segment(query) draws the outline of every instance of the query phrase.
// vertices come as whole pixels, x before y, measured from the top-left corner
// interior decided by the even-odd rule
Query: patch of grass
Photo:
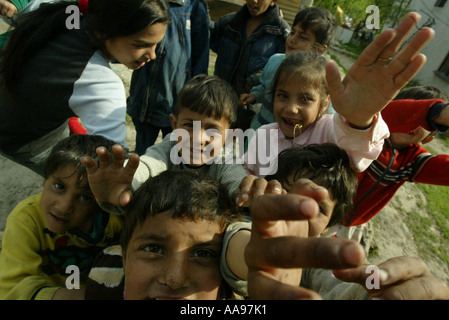
[[[416,184],[423,192],[428,202],[426,208],[419,208],[426,211],[427,215],[422,215],[418,212],[411,212],[406,220],[407,227],[411,230],[416,243],[421,252],[425,256],[434,255],[449,265],[449,187],[424,184]]]

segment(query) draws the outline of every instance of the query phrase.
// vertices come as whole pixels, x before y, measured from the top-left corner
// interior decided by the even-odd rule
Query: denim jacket
[[[244,35],[246,28],[246,23],[249,18],[249,13],[246,5],[236,12],[223,16],[215,22],[211,22],[211,49],[218,55],[215,67],[215,74],[231,83],[234,88],[239,95],[250,90],[252,86],[257,85],[263,69],[268,60],[273,54],[280,53],[285,53],[285,45],[286,39],[290,31],[290,27],[287,22],[280,17],[278,5],[276,4],[269,8],[265,17],[261,25],[244,41]]]
[[[199,73],[207,73],[209,60],[209,39],[210,35],[209,26],[209,16],[207,8],[207,2],[202,0],[169,0],[172,21],[169,25],[163,40],[156,49],[157,58],[151,61],[141,68],[133,72],[131,80],[130,93],[127,103],[127,111],[130,116],[142,122],[147,122],[158,127],[170,127],[169,114],[173,112],[173,107],[179,92],[186,82]]]

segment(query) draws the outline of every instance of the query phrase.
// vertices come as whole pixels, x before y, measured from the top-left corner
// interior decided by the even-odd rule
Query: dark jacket
[[[226,15],[211,23],[211,49],[218,55],[215,67],[215,74],[231,83],[238,95],[248,91],[253,86],[259,84],[259,78],[265,65],[270,57],[274,54],[279,53],[285,53],[285,45],[286,39],[290,31],[290,27],[287,22],[280,17],[279,11],[279,7],[275,5],[269,8],[262,23],[245,41],[246,24],[250,16],[246,4],[239,11]]]

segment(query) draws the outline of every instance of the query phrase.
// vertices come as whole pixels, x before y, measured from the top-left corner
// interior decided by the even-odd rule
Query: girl
[[[77,299],[84,299],[84,281],[97,253],[114,241],[118,241],[122,225],[120,217],[107,214],[100,209],[89,187],[86,170],[80,163],[80,157],[87,155],[96,158],[96,149],[100,146],[111,149],[113,142],[100,136],[82,135],[72,135],[58,143],[48,157],[45,168],[45,179],[42,192],[27,198],[17,205],[8,217],[4,234],[0,259],[0,299],[24,300]],[[69,290],[66,286],[70,274],[74,275],[73,282],[68,282],[77,289]],[[68,267],[74,268],[79,272],[68,272]],[[81,286],[76,288],[76,283]]]
[[[78,116],[89,134],[99,134],[125,146],[126,134],[126,98],[123,84],[119,77],[110,69],[109,62],[113,59],[132,69],[138,69],[151,59],[155,59],[155,47],[163,38],[170,19],[170,14],[165,0],[89,0],[82,0],[78,2],[64,1],[41,5],[38,9],[20,17],[15,21],[14,30],[6,46],[0,65],[0,152],[15,162],[22,164],[42,175],[44,162],[52,147],[60,140],[68,135],[67,120],[71,117]],[[66,26],[67,20],[70,16],[66,12],[69,6],[77,6],[81,10],[80,28],[69,30]]]
[[[239,106],[244,106],[257,102],[262,104],[259,113],[254,116],[251,122],[251,128],[256,130],[262,125],[275,122],[271,105],[272,101],[271,92],[270,88],[277,69],[286,56],[294,52],[303,51],[314,51],[320,54],[325,54],[333,39],[336,27],[336,21],[332,14],[326,9],[319,7],[310,7],[302,10],[297,14],[293,23],[292,29],[286,40],[286,52],[272,55],[268,61],[260,78],[260,83],[252,88],[250,93],[245,93],[240,96],[239,102]]]
[[[269,131],[267,150],[270,150],[269,159],[275,159],[281,151],[291,147],[301,147],[309,144],[330,142],[335,144],[346,151],[350,157],[353,166],[359,171],[363,171],[371,161],[375,159],[382,148],[383,141],[388,135],[388,129],[380,116],[376,116],[370,129],[364,130],[353,128],[339,115],[324,114],[329,104],[330,98],[328,87],[326,81],[326,59],[317,53],[305,52],[298,52],[290,55],[281,64],[275,76],[272,87],[273,105],[273,111],[276,122],[260,127],[256,132],[255,138],[250,141],[245,158],[245,166],[249,174],[262,176],[275,173],[277,168],[277,162],[273,161],[270,168],[261,168],[260,163],[267,163],[259,157],[265,157],[266,153],[258,151],[258,158],[255,164],[250,162],[252,158],[247,156],[252,152],[256,152],[257,144]]]
[[[262,164],[271,163],[264,175],[276,173],[276,159],[279,152],[289,147],[317,143],[330,142],[336,144],[348,153],[353,167],[358,171],[364,171],[381,152],[384,140],[389,134],[387,126],[380,116],[380,112],[419,71],[425,63],[426,57],[418,52],[434,37],[434,30],[423,27],[406,46],[399,50],[407,37],[416,26],[421,17],[416,13],[408,13],[396,30],[387,30],[381,33],[363,52],[342,81],[337,64],[333,61],[326,63],[318,54],[299,52],[293,54],[284,60],[278,70],[272,87],[274,112],[276,123],[260,127],[251,141],[247,152],[244,156],[247,172],[258,175]],[[323,115],[330,101],[329,93],[332,98],[333,106],[337,113],[332,115]],[[270,148],[255,153],[258,141],[261,146]],[[241,197],[249,189],[241,187]],[[266,139],[266,131],[270,131],[270,138]]]

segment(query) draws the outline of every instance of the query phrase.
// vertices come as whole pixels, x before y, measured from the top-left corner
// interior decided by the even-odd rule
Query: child
[[[161,130],[164,138],[171,130],[169,115],[173,110],[177,95],[187,81],[194,76],[207,73],[209,62],[209,18],[207,8],[207,2],[203,0],[191,0],[177,1],[170,0],[169,3],[172,20],[168,27],[164,38],[157,48],[157,57],[138,70],[133,71],[130,89],[130,95],[127,101],[127,113],[132,117],[136,130],[136,154],[143,155],[149,146],[153,145]]]
[[[114,151],[114,164],[97,167],[95,163],[86,158],[82,162],[87,166],[91,188],[99,201],[111,203],[116,206],[125,206],[130,200],[132,191],[137,189],[142,183],[166,170],[193,171],[210,175],[218,180],[226,186],[230,195],[236,190],[245,174],[243,166],[237,163],[237,159],[233,159],[233,164],[229,164],[229,160],[225,158],[225,133],[236,120],[237,97],[228,83],[216,76],[199,75],[188,81],[181,91],[175,105],[174,114],[169,115],[174,132],[155,145],[148,148],[145,154],[138,159],[135,155],[130,156],[128,163],[123,167],[125,156],[123,149]],[[109,154],[100,149],[99,154],[100,159],[108,159]]]
[[[276,174],[266,177],[266,181],[276,179],[286,191],[290,192],[296,181],[300,179],[308,179],[327,190],[327,195],[319,202],[320,212],[315,218],[302,222],[308,225],[306,229],[308,237],[316,237],[323,233],[326,229],[342,223],[348,209],[352,205],[357,183],[357,175],[352,169],[347,155],[342,149],[330,143],[308,145],[303,148],[292,148],[286,149],[279,154],[278,161],[278,169]],[[235,282],[241,279],[246,279],[247,268],[243,261],[244,244],[248,243],[250,232],[241,229],[250,229],[249,222],[248,225],[236,228],[227,236],[231,238],[228,247],[226,260],[228,264],[226,275]]]
[[[24,200],[12,211],[7,220],[0,256],[0,299],[82,299],[84,292],[83,285],[95,255],[103,248],[118,240],[122,225],[120,217],[112,216],[100,210],[89,188],[86,171],[79,161],[85,155],[96,157],[95,150],[100,146],[111,149],[113,142],[100,136],[80,135],[74,135],[62,140],[55,146],[47,160],[45,168],[45,179],[42,192]],[[66,286],[67,270],[71,266],[77,268],[78,279],[73,278],[80,283],[81,288],[69,290]]]
[[[13,30],[3,52],[0,67],[0,152],[8,158],[33,170],[42,175],[45,160],[55,144],[69,134],[67,122],[70,117],[78,116],[89,134],[96,134],[104,136],[126,147],[126,98],[123,83],[110,67],[109,62],[114,59],[131,69],[138,69],[155,56],[156,45],[163,39],[170,17],[168,6],[165,0],[98,0],[89,2],[85,0],[76,2],[64,1],[41,5],[38,9],[14,19]],[[79,19],[79,28],[68,29],[66,20],[71,20],[66,11],[70,6],[78,6],[82,16],[76,15]],[[40,2],[36,0],[31,4]]]
[[[311,299],[358,299],[407,300],[448,299],[449,289],[446,283],[432,275],[424,262],[420,259],[405,256],[392,258],[378,265],[379,285],[373,288],[374,272],[371,266],[363,265],[365,258],[364,249],[357,243],[348,239],[322,238],[308,238],[291,230],[292,225],[315,216],[318,210],[310,204],[322,197],[323,189],[312,183],[303,180],[296,183],[294,189],[289,194],[274,196],[260,196],[250,210],[253,220],[251,239],[246,249],[245,261],[248,265],[248,291],[252,299],[274,300]],[[289,285],[284,281],[281,268],[327,268],[325,269],[304,269],[300,288],[296,282]]]
[[[387,124],[391,133],[385,144],[380,156],[372,163],[364,173],[358,187],[354,206],[347,215],[345,225],[350,226],[362,225],[374,217],[391,200],[398,189],[407,181],[449,186],[449,155],[431,155],[422,145],[432,140],[435,134],[447,132],[449,128],[449,117],[448,96],[438,88],[425,86],[404,89],[382,112],[382,116]]]
[[[333,142],[347,152],[356,171],[363,172],[381,152],[384,138],[388,136],[388,129],[381,117],[380,112],[400,90],[421,69],[425,62],[425,57],[418,52],[434,37],[434,30],[427,28],[421,29],[404,48],[398,51],[407,36],[421,19],[417,13],[408,13],[396,30],[385,30],[365,49],[342,81],[338,68],[333,60],[327,63],[322,57],[305,52],[295,52],[283,61],[277,72],[272,86],[274,115],[277,122],[260,127],[251,141],[244,158],[247,171],[257,175],[261,174],[260,169],[264,169],[263,175],[272,174],[276,167],[270,160],[275,159],[280,151],[292,146],[302,146],[313,143]],[[323,115],[330,99],[327,88],[331,96],[334,108],[338,114]],[[271,154],[263,156],[264,152],[257,152],[258,141],[263,147],[269,148]],[[269,168],[261,168],[260,164],[270,163]],[[271,135],[268,141],[264,142],[268,130]],[[253,158],[257,153],[258,159]]]
[[[219,266],[224,232],[229,224],[243,218],[238,209],[228,197],[225,187],[216,180],[208,176],[186,171],[179,172],[167,171],[149,179],[136,191],[125,216],[121,240],[123,263],[123,272],[118,278],[124,288],[120,293],[124,299],[134,300],[149,299],[192,299],[211,300],[232,298],[233,295],[228,286],[222,279]],[[108,290],[99,275],[105,272],[103,268],[93,268],[86,293],[86,298],[101,299],[111,294],[107,291],[122,290],[120,286]]]
[[[245,93],[240,96],[239,105],[242,106],[257,102],[262,104],[261,108],[259,113],[255,115],[251,123],[251,128],[256,130],[261,126],[275,121],[271,105],[272,105],[271,85],[276,71],[283,60],[293,52],[304,51],[313,51],[323,55],[332,42],[336,28],[336,21],[332,14],[326,9],[319,7],[309,7],[300,11],[296,16],[294,20],[292,29],[286,40],[286,52],[273,55],[268,61],[260,78],[260,84],[252,88],[249,94]]]
[[[246,0],[246,4],[238,11],[224,16],[211,23],[211,36],[210,47],[217,55],[214,74],[229,82],[238,95],[250,92],[251,88],[259,83],[259,79],[268,60],[273,54],[285,52],[285,42],[290,30],[288,23],[281,18],[279,8],[275,0]],[[244,129],[248,129],[253,113],[239,107],[238,121],[235,127]]]
[[[367,113],[366,118],[371,124],[362,130],[353,128],[349,124],[352,115],[348,114],[346,121],[338,114],[331,115],[324,114],[328,106],[330,99],[326,78],[326,59],[315,52],[296,52],[288,56],[282,63],[278,69],[274,79],[272,89],[275,123],[270,124],[260,127],[249,143],[247,152],[244,156],[245,166],[248,173],[258,176],[263,176],[275,172],[275,164],[270,163],[269,168],[263,167],[259,163],[268,163],[259,155],[266,156],[266,152],[259,151],[261,141],[269,131],[269,139],[265,141],[269,152],[268,159],[275,159],[278,152],[291,147],[302,147],[308,144],[330,142],[336,144],[346,151],[350,157],[353,166],[359,171],[363,171],[380,152],[383,141],[388,135],[388,129],[379,115]],[[259,156],[255,161],[253,156],[255,153]]]

